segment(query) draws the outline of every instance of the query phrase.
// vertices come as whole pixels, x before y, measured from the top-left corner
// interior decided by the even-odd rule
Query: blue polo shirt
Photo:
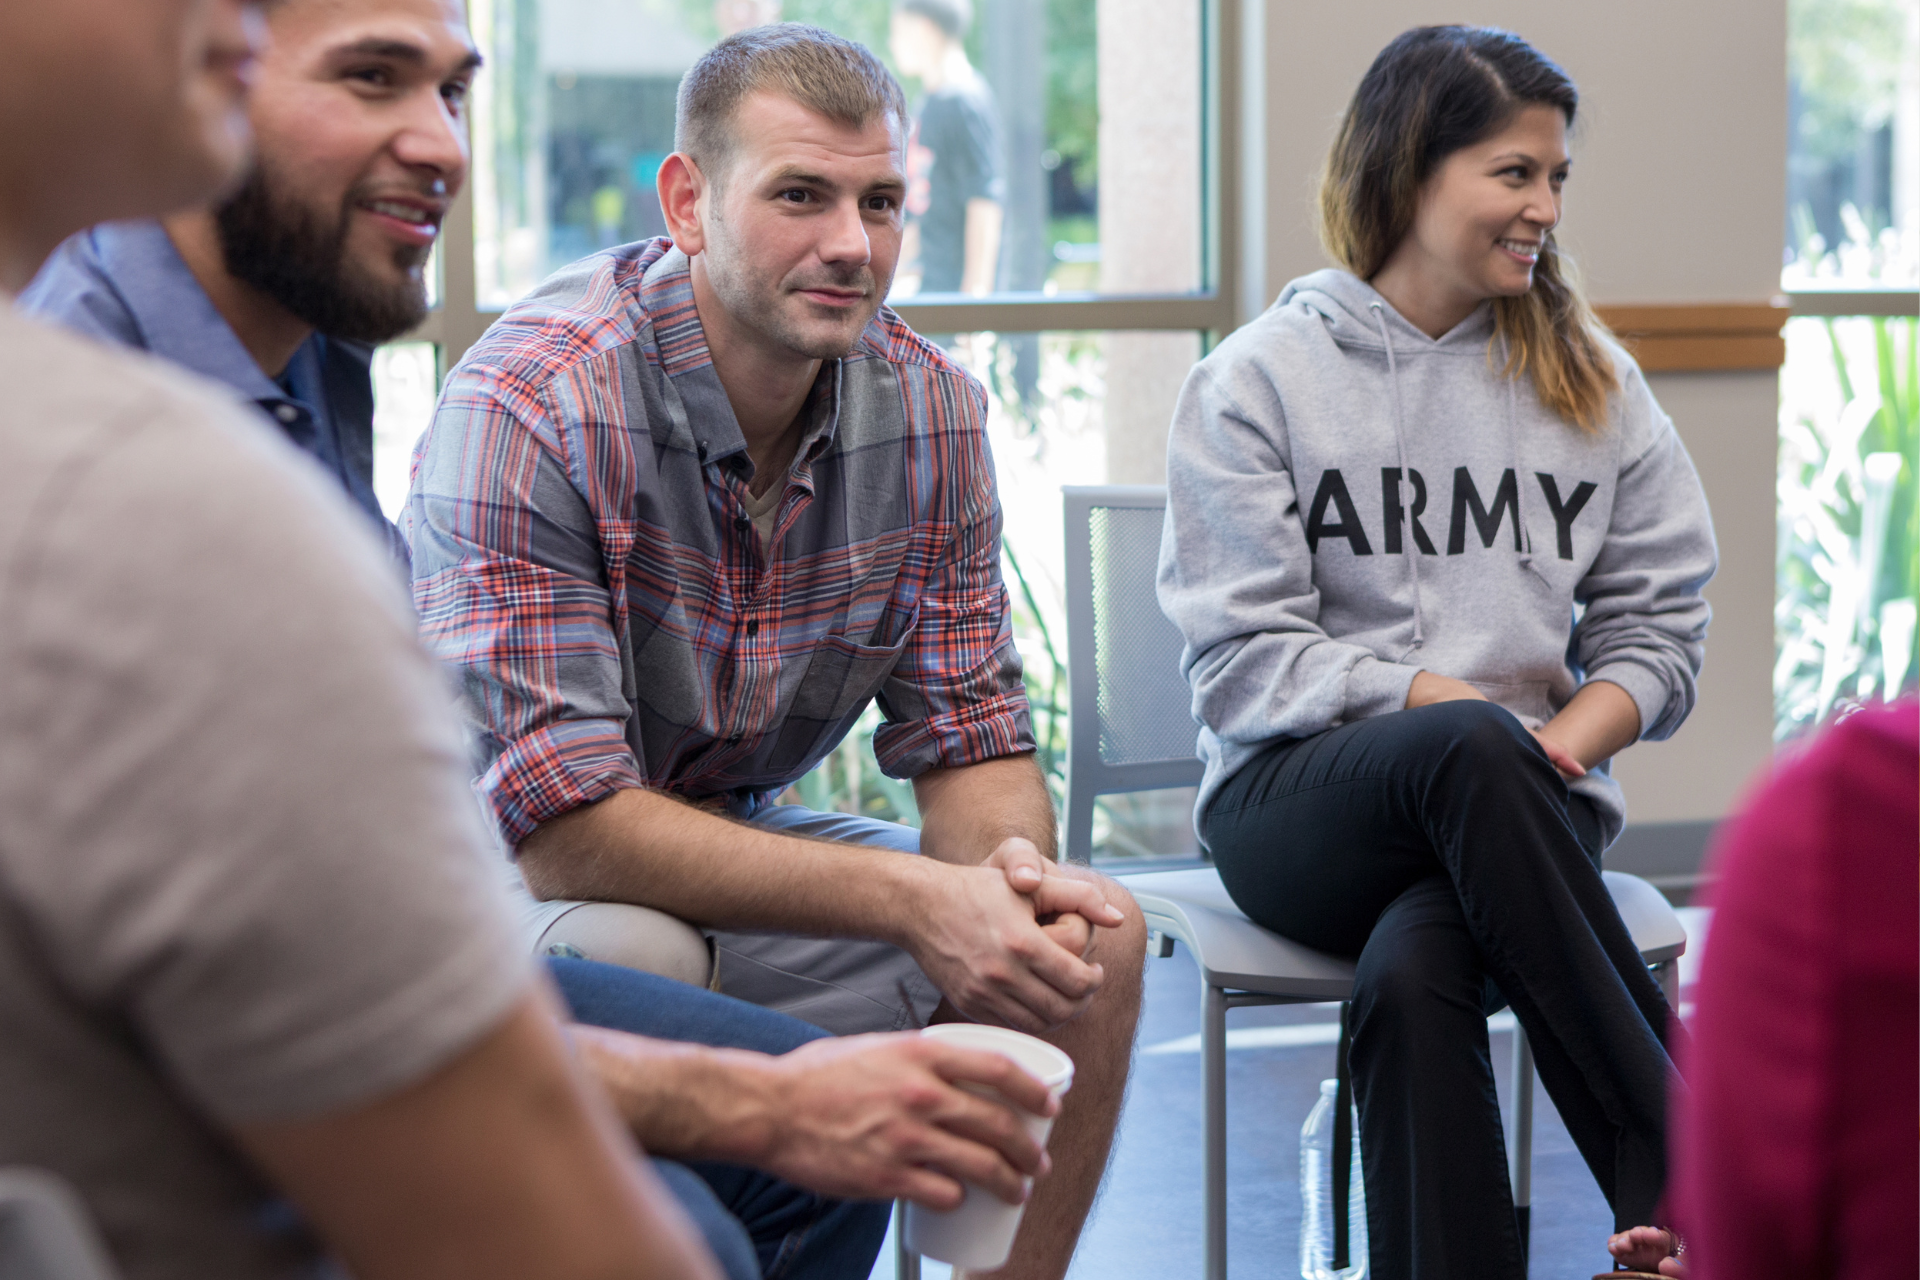
[[[406,543],[385,517],[373,489],[373,402],[370,347],[314,334],[297,349],[282,377],[276,380],[262,371],[209,298],[157,221],[105,223],[73,236],[59,246],[17,301],[21,308],[95,338],[142,349],[228,387],[253,404],[300,449],[315,458],[355,504],[374,519],[395,556],[406,562]]]

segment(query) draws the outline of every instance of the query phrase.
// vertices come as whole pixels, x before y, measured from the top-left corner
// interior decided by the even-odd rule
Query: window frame
[[[1811,316],[1836,318],[1862,316],[1912,317],[1920,313],[1920,290],[1891,287],[1864,287],[1855,289],[1816,291],[1797,290],[1786,293],[1785,297],[1793,317]]]

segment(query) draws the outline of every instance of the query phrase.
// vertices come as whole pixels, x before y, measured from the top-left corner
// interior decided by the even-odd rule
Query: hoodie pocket
[[[1499,682],[1468,678],[1467,682],[1484,694],[1492,701],[1511,712],[1529,729],[1539,728],[1553,716],[1550,681]]]

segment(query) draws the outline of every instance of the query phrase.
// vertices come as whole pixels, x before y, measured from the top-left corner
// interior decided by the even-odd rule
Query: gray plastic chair
[[[1142,789],[1199,784],[1189,689],[1177,668],[1183,640],[1158,608],[1155,585],[1166,491],[1160,486],[1065,487],[1070,692],[1071,696],[1066,846],[1069,856],[1085,860],[1091,853],[1092,812],[1096,796]],[[1214,868],[1204,867],[1121,875],[1160,941],[1159,955],[1169,956],[1174,939],[1187,945],[1201,971],[1206,1280],[1226,1280],[1226,1011],[1234,1007],[1348,1000],[1354,972],[1352,963],[1307,948],[1253,924],[1233,903]],[[1605,881],[1638,949],[1677,1008],[1677,959],[1685,950],[1686,934],[1677,915],[1655,887],[1625,873],[1605,872]],[[1508,1145],[1513,1197],[1525,1240],[1530,1207],[1533,1062],[1524,1032],[1515,1026]],[[1344,1170],[1351,1091],[1346,1062],[1344,1031],[1336,1058],[1340,1118],[1335,1121],[1334,1169]],[[1344,1254],[1346,1177],[1333,1177],[1335,1252]]]
[[[62,1180],[41,1170],[17,1167],[0,1169],[0,1280],[116,1280],[116,1271],[98,1237],[77,1194]]]
[[[1070,702],[1066,856],[1080,862],[1091,858],[1094,803],[1101,795],[1198,785],[1203,771],[1196,755],[1190,693],[1176,666],[1182,645],[1180,633],[1158,608],[1155,580],[1166,497],[1163,486],[1074,486],[1064,487]]]

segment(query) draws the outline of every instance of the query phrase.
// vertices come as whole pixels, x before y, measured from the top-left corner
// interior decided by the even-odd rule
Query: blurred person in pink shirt
[[[1674,1193],[1688,1248],[1661,1264],[1662,1273],[1698,1280],[1763,1280],[1768,1277],[1898,1280],[1920,1276],[1920,704],[1909,698],[1847,717],[1778,768],[1726,834],[1719,849],[1711,942],[1703,961],[1691,1052],[1682,1064],[1690,1097],[1678,1101]]]

